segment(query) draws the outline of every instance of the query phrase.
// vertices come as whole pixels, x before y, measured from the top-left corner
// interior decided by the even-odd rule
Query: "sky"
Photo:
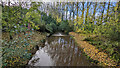
[[[36,1],[36,2],[38,1],[38,2],[53,2],[53,1],[56,1],[56,0],[10,0],[10,2],[14,4],[14,1],[17,2],[19,1],[27,2],[30,3],[31,1]],[[88,1],[89,2],[89,1],[95,2],[95,1],[101,1],[102,2],[102,1],[106,1],[106,2],[109,1],[109,0],[74,0],[74,1]],[[67,12],[67,15],[69,19],[69,16],[70,16],[71,6],[68,7],[68,12]],[[109,5],[106,3],[106,5],[105,5],[105,11],[104,12],[105,15],[107,12],[106,10],[107,10],[107,6]],[[118,0],[110,0],[112,4],[113,3],[113,5],[115,5],[115,1],[118,1]],[[98,16],[101,15],[101,12],[97,12],[96,15],[95,15],[96,17]],[[57,0],[57,1],[73,1],[73,0]],[[81,9],[82,10],[82,7],[80,7],[81,6],[81,4],[79,4],[79,10]],[[78,14],[79,14],[79,17],[82,13],[80,10]],[[9,0],[2,0],[3,2],[6,2],[9,1]],[[77,11],[75,11],[75,18],[76,18]],[[101,8],[98,8],[98,10],[97,11],[100,11],[101,10]],[[90,9],[89,11],[93,12],[93,10]],[[85,3],[85,7],[86,7],[87,3]],[[94,5],[91,5],[94,8]],[[66,12],[64,14],[66,16]],[[87,14],[84,14],[84,16]],[[84,11],[85,13],[86,11]],[[71,15],[73,15],[73,13]],[[114,2],[111,1],[114,1]]]
[[[69,2],[67,1],[72,2],[77,2],[75,1],[82,2],[87,2],[85,1],[90,2],[105,2],[110,1],[108,0],[0,0],[1,1],[5,2],[9,1],[13,2],[11,1],[18,1],[16,2],[20,1],[25,2],[23,1],[27,2],[25,1],[30,1],[34,2],[32,1],[41,2],[60,2],[58,1],[65,2]],[[120,0],[110,0],[112,2],[118,2]]]

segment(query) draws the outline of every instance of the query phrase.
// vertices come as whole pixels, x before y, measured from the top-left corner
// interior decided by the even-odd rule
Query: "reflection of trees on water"
[[[48,52],[51,56],[51,57],[54,61],[56,66],[63,65],[63,66],[66,65],[71,66],[72,65],[76,66],[74,65],[85,65],[83,66],[90,64],[84,60],[83,61],[84,56],[81,60],[82,55],[81,57],[81,53],[79,47],[78,48],[75,44],[75,41],[69,37],[57,37],[51,38],[53,37],[50,38],[47,40],[49,45],[47,47]]]

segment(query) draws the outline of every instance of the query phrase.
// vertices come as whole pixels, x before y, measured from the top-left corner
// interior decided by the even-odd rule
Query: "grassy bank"
[[[104,36],[98,36],[94,37],[89,37],[84,40],[95,46],[98,50],[108,54],[109,57],[114,60],[119,64],[116,65],[120,65],[120,47],[118,43],[120,42],[118,41],[110,40],[110,39]]]
[[[3,56],[3,62],[2,60],[3,67],[8,66],[23,66],[27,64],[29,60],[32,56],[32,53],[33,55],[36,51],[36,48],[34,47],[38,46],[45,45],[42,43],[46,36],[46,34],[44,33],[38,32],[36,31],[32,32],[34,31],[29,31],[25,33],[20,33],[15,35],[15,33],[12,40],[9,39],[9,33],[7,33],[3,32],[2,35],[2,41],[3,39],[2,44],[3,50],[3,54],[2,58]]]
[[[74,36],[74,38],[77,43],[83,50],[88,57],[89,58],[91,59],[89,60],[95,60],[95,63],[97,60],[97,64],[104,66],[116,66],[117,65],[117,61],[116,60],[111,58],[108,53],[105,52],[98,49],[96,46],[92,45],[85,41],[87,37],[97,37],[94,35],[90,35],[92,36],[88,35],[90,36],[86,35],[78,34],[74,32],[70,32],[69,34],[73,36]],[[85,36],[86,36],[86,37],[85,38]],[[84,41],[84,39],[85,39],[85,40]]]

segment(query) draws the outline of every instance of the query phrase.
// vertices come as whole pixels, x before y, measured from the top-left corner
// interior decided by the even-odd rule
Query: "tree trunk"
[[[95,5],[93,15],[93,19],[95,22],[95,16],[96,12],[97,2],[95,2]]]
[[[87,10],[86,14],[85,23],[87,23],[88,13],[89,15],[89,10],[91,3],[88,3],[87,1]],[[89,4],[89,5],[88,6],[88,4]]]
[[[68,4],[67,2],[66,11],[66,19],[67,21],[67,16],[68,8]]]
[[[110,6],[110,2],[109,0],[107,12],[107,16],[106,18],[109,22],[109,10]]]
[[[82,5],[83,6],[82,13],[82,17],[84,21],[84,3],[86,2],[83,2]]]
[[[61,3],[61,7],[62,17],[61,16],[63,22],[63,3]]]
[[[104,21],[104,15],[103,17],[104,13],[105,5],[107,3],[104,2],[102,13],[100,24],[102,24],[103,19]]]
[[[74,1],[73,3],[72,9],[73,15],[73,21],[74,19]]]
[[[9,37],[11,41],[13,39],[11,31],[9,31]],[[9,0],[8,5],[10,8],[10,0]],[[8,14],[9,14],[9,10],[10,11],[8,8]],[[6,23],[9,25],[8,22]],[[9,30],[9,26],[8,27]],[[8,16],[9,16],[9,15],[8,15]]]
[[[71,9],[72,11],[71,7],[71,3],[69,3],[70,9],[70,13],[69,20],[71,20]]]
[[[77,4],[77,22],[78,20],[78,10],[79,6],[78,5],[78,1]]]
[[[117,13],[118,13],[117,17],[118,19],[118,23],[120,23],[120,18],[119,20],[120,16],[120,1],[116,4],[118,4]]]

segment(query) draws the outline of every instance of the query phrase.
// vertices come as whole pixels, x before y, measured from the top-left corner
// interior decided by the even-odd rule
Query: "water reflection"
[[[87,60],[85,56],[83,56],[81,52],[79,47],[76,45],[75,46],[75,41],[68,36],[64,36],[58,37],[59,36],[54,37],[52,36],[49,38],[47,38],[45,44],[46,46],[43,48],[40,47],[39,49],[29,62],[28,64],[34,66],[90,66],[94,64],[92,64]]]

